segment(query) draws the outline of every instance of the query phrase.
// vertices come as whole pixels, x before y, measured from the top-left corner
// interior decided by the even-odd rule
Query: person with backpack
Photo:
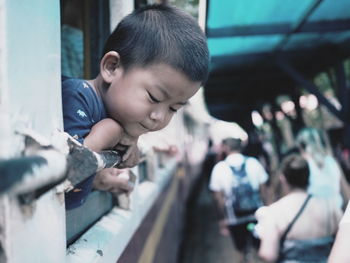
[[[268,176],[261,163],[256,158],[246,156],[241,153],[242,149],[242,140],[235,138],[227,138],[222,141],[222,149],[226,154],[226,158],[215,165],[212,171],[208,188],[212,191],[219,215],[219,226],[221,234],[226,235],[231,235],[234,244],[238,252],[240,262],[247,262],[247,256],[252,245],[258,247],[258,241],[249,230],[249,224],[256,222],[254,215],[255,211],[264,204],[263,200],[266,195],[266,188],[265,184],[268,180]]]

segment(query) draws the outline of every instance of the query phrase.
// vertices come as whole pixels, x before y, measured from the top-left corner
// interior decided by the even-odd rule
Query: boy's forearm
[[[93,126],[90,132],[84,139],[84,145],[92,150],[97,152],[108,149],[112,149],[118,143],[121,138],[123,133],[123,129],[118,123],[111,119],[104,119]]]
[[[95,135],[97,134],[92,134],[90,133],[89,135],[85,137],[84,142],[84,146],[96,152],[100,152],[100,151],[112,148],[113,147],[109,147],[109,142],[104,140],[99,136]]]

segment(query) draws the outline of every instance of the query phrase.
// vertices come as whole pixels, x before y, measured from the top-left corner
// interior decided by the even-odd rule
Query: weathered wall
[[[62,129],[62,119],[60,81],[60,22],[59,1],[47,1],[43,0],[33,1],[9,0],[0,0],[0,132],[0,158],[7,158],[19,155],[23,145],[23,141],[20,136],[15,134],[15,130],[22,128],[29,128],[51,140],[53,132],[58,129]],[[65,228],[64,205],[54,189],[29,206],[18,206],[17,196],[7,195],[0,196],[0,242],[5,251],[7,262],[16,263],[29,262],[64,262],[65,252]]]

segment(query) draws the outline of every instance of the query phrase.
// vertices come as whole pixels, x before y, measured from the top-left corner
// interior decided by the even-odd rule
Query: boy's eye
[[[150,98],[153,102],[158,103],[161,101],[159,100],[153,96],[149,91],[148,94]]]
[[[171,109],[169,110],[176,113],[177,111],[178,110],[172,107],[168,108]]]

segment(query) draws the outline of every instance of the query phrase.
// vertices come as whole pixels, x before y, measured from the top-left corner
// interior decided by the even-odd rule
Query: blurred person
[[[269,156],[264,147],[263,146],[262,136],[259,134],[257,130],[251,130],[249,133],[247,145],[244,147],[243,154],[257,158],[262,164],[264,166],[265,170],[269,171]]]
[[[240,262],[248,262],[248,255],[252,244],[257,247],[258,243],[247,228],[250,223],[255,222],[254,211],[262,205],[265,194],[265,186],[268,176],[263,167],[256,158],[244,156],[241,152],[242,148],[242,140],[233,138],[227,138],[222,141],[222,151],[226,154],[226,158],[215,165],[212,172],[209,184],[209,188],[213,193],[219,216],[219,227],[221,235],[230,235],[238,252]]]
[[[309,167],[310,173],[308,192],[313,195],[316,196],[335,199],[337,205],[340,207],[349,200],[350,194],[350,189],[340,166],[332,154],[330,149],[327,145],[326,137],[321,132],[321,131],[314,128],[303,128],[298,134],[296,140],[297,144],[302,155],[307,161]]]
[[[297,263],[312,262],[326,262],[332,246],[339,221],[342,215],[342,211],[339,206],[335,205],[335,199],[317,197],[307,192],[310,172],[307,161],[299,154],[291,154],[284,159],[282,163],[282,170],[281,181],[287,188],[288,194],[269,206],[259,208],[256,212],[256,217],[258,221],[255,230],[260,239],[260,246],[258,254],[264,261],[282,263],[293,262]]]
[[[217,162],[217,153],[215,148],[214,147],[213,141],[210,137],[208,140],[208,146],[204,161],[203,160],[202,172],[204,175],[205,179],[207,182],[208,183],[210,175],[211,172],[214,166]]]
[[[349,202],[346,209],[344,214],[339,224],[337,234],[336,233],[336,238],[329,257],[328,262],[329,263],[346,263],[350,262],[350,255],[348,249],[348,245],[350,242],[350,202]]]

